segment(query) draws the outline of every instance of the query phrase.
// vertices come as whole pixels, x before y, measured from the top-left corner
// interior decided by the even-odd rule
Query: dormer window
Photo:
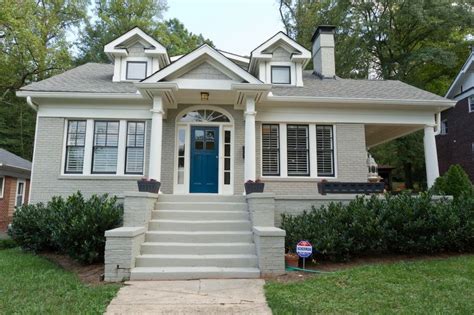
[[[291,84],[291,73],[290,71],[291,67],[289,66],[272,66],[271,69],[271,80],[272,84]]]
[[[129,80],[141,80],[145,78],[146,77],[147,69],[147,62],[133,61],[128,61],[127,64],[126,75],[126,79]]]

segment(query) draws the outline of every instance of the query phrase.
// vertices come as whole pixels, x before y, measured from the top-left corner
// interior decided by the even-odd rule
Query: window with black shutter
[[[309,136],[308,125],[287,125],[287,160],[288,176],[310,176],[309,167],[309,144],[308,138]]]
[[[263,124],[262,127],[262,176],[280,176],[280,165],[279,126],[278,124]]]
[[[334,147],[333,126],[325,125],[316,125],[316,137],[317,159],[317,172],[319,177],[331,177],[335,176],[334,167]]]

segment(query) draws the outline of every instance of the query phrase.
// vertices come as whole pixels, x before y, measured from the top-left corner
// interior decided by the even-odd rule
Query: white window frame
[[[173,168],[173,194],[191,194],[189,190],[190,184],[190,171],[191,149],[191,126],[208,126],[219,127],[219,136],[218,187],[218,195],[233,195],[234,190],[235,158],[235,132],[233,116],[226,110],[220,107],[214,106],[198,106],[189,107],[180,112],[176,117],[175,124],[175,146],[173,158],[174,167]],[[186,113],[198,110],[212,110],[220,112],[224,114],[229,118],[230,122],[180,122],[179,119]],[[224,138],[226,129],[231,132],[231,173],[230,184],[224,186]],[[178,157],[179,147],[178,134],[180,129],[185,130],[185,156],[184,179],[183,184],[178,184]]]
[[[468,97],[468,109],[469,113],[473,113],[474,111],[474,95],[472,95]]]
[[[448,120],[447,119],[443,119],[441,122],[440,135],[447,135],[449,131],[448,122]]]
[[[89,177],[96,178],[105,177],[131,177],[129,178],[143,177],[147,172],[147,156],[149,148],[147,148],[147,134],[149,120],[143,119],[138,119],[96,118],[65,118],[61,165],[61,169],[60,176],[70,178],[80,178]],[[115,173],[92,173],[92,160],[94,141],[94,121],[119,121],[119,137],[117,163],[117,169]],[[84,152],[83,172],[81,174],[77,173],[65,173],[67,133],[68,122],[71,120],[86,120],[86,136]],[[125,163],[127,128],[127,123],[132,121],[138,121],[145,122],[145,137],[144,141],[145,145],[144,151],[143,172],[142,174],[125,174]]]
[[[2,186],[0,190],[0,199],[3,199],[4,197],[5,183],[6,181],[4,176],[0,176],[0,179],[2,183]]]
[[[121,58],[121,72],[120,76],[121,80],[119,81],[130,82],[136,82],[141,80],[133,79],[127,79],[127,63],[130,62],[146,62],[146,73],[145,78],[151,75],[152,73],[152,58],[146,57],[123,57],[125,58]]]
[[[295,86],[297,81],[296,78],[296,66],[294,62],[280,62],[273,61],[265,63],[267,64],[266,69],[266,73],[267,83],[277,86]],[[276,84],[272,83],[272,77],[271,70],[273,66],[281,66],[290,67],[290,84],[280,84],[276,83]]]
[[[18,190],[21,182],[22,184],[23,182],[23,188],[22,201],[22,205],[26,204],[25,203],[26,187],[26,181],[22,179],[17,179],[15,195],[15,207],[19,206],[18,205],[17,203],[18,197]]]
[[[277,179],[297,181],[317,180],[328,179],[334,180],[338,178],[337,128],[336,124],[326,123],[314,123],[300,122],[282,123],[267,121],[261,121],[259,125],[260,140],[258,145],[260,146],[260,175],[261,179]],[[309,160],[310,176],[289,176],[287,166],[287,124],[292,125],[309,125]],[[262,124],[279,124],[280,134],[280,176],[263,176],[262,136]],[[333,152],[334,166],[334,176],[318,176],[317,169],[317,159],[316,136],[316,125],[325,125],[332,126],[333,130],[333,144],[334,148]]]

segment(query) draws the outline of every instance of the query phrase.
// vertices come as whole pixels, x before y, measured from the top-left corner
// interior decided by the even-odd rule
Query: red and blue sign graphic
[[[312,255],[312,246],[310,242],[303,240],[299,242],[298,243],[296,247],[296,252],[300,258],[307,258]]]

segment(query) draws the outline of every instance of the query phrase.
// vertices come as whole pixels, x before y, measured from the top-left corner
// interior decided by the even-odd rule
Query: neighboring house
[[[18,207],[28,203],[30,186],[31,162],[5,150],[0,148],[0,232],[6,232],[10,223],[11,223],[15,207]]]
[[[439,168],[441,173],[446,172],[450,165],[456,164],[460,164],[467,173],[472,181],[474,181],[474,49],[471,53],[447,92],[446,97],[457,102],[455,107],[446,110],[441,113],[441,133],[436,137],[438,150]]]
[[[275,212],[265,226],[279,224],[281,212],[296,212],[335,197],[319,195],[317,183],[323,180],[346,182],[368,182],[367,149],[419,130],[424,130],[428,184],[432,185],[438,174],[436,144],[437,114],[453,106],[454,102],[398,81],[342,79],[335,74],[334,26],[320,26],[313,35],[311,52],[280,31],[252,51],[248,59],[204,45],[183,56],[170,57],[165,47],[136,27],[105,46],[104,50],[113,64],[89,63],[48,79],[25,86],[18,92],[37,112],[37,119],[32,181],[31,202],[48,201],[53,195],[69,195],[78,190],[85,194],[104,193],[125,197],[126,208],[134,203],[127,203],[127,191],[137,191],[136,180],[146,176],[160,181],[162,194],[157,205],[160,213],[135,219],[146,207],[137,207],[131,218],[125,214],[125,226],[145,226],[145,230],[125,231],[135,237],[148,229],[141,252],[149,254],[134,258],[138,251],[133,250],[130,268],[137,266],[147,269],[131,278],[156,278],[168,269],[148,269],[144,267],[174,266],[172,273],[190,272],[189,266],[214,266],[255,267],[255,250],[247,215],[241,216],[245,212],[244,181],[260,179],[265,182],[265,192],[273,193]],[[116,279],[128,268],[108,261],[111,256],[106,254],[106,279]],[[248,276],[243,270],[212,269],[205,276]],[[213,251],[223,255],[200,257]],[[240,242],[234,248],[223,242]],[[270,231],[264,230],[257,233],[260,238]],[[314,71],[304,70],[312,62]],[[255,276],[255,269],[244,269]],[[251,214],[253,226],[258,225]],[[265,242],[255,241],[259,247]]]

